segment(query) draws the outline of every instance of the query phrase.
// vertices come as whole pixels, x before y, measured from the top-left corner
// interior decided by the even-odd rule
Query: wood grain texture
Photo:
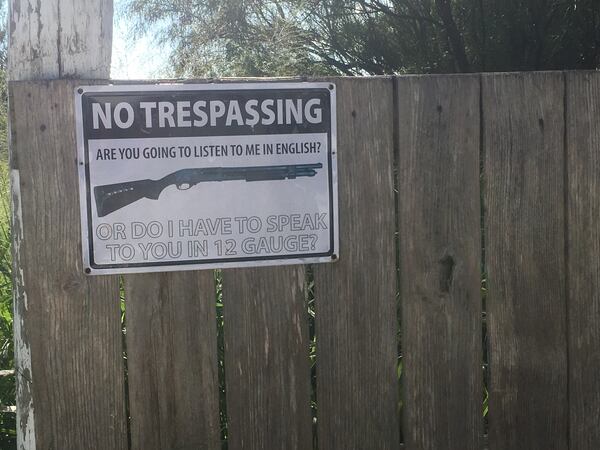
[[[25,346],[30,357],[30,367],[26,369],[18,362],[20,384],[18,406],[29,405],[30,420],[35,416],[35,430],[20,422],[19,449],[47,449],[76,450],[90,448],[122,450],[127,444],[118,278],[114,277],[86,277],[82,267],[73,102],[73,90],[78,81],[56,81],[52,82],[14,82],[10,83],[11,127],[11,168],[13,175],[12,195],[21,209],[14,214],[15,290],[15,308],[18,313],[18,346]]]
[[[112,33],[113,0],[10,0],[9,22],[10,28],[10,45],[8,51],[8,69],[9,79],[16,80],[50,79],[64,77],[72,78],[107,79],[110,73]]]
[[[226,390],[228,421],[228,450],[252,449],[268,449],[305,450],[312,449],[312,440],[310,406],[310,381],[308,327],[308,316],[305,300],[305,271],[303,266],[283,266],[263,268],[227,270],[223,272],[223,288]]]
[[[110,76],[112,45],[97,45],[98,41],[112,43],[113,23],[113,0],[59,0],[60,57],[59,62],[60,76],[68,78],[73,77],[81,77],[101,79],[108,79]]]
[[[7,70],[9,80],[21,80],[50,79],[59,77],[59,67],[58,46],[57,42],[59,21],[58,0],[43,1],[38,3],[37,0],[9,0],[9,40]]]
[[[600,225],[600,76],[596,73],[566,73],[566,90],[567,175],[568,179],[567,216],[568,261],[569,377],[570,448],[574,450],[594,450],[600,447],[600,351]]]
[[[76,84],[70,83],[14,85],[10,95],[11,199],[12,211],[15,360],[17,372],[17,445],[19,450],[42,448],[78,449],[88,447],[121,449],[127,445],[121,348],[120,317],[118,309],[118,282],[117,278],[84,279],[80,265],[79,213],[78,208],[72,90]],[[109,78],[112,46],[112,0],[94,0],[83,2],[76,0],[9,0],[9,38],[7,76],[9,80],[53,79],[63,76],[90,78]],[[44,253],[38,261],[37,252]],[[82,395],[72,395],[81,389]]]
[[[399,442],[396,300],[393,171],[393,82],[392,78],[362,79],[335,79],[337,87],[338,153],[338,178],[340,222],[340,260],[332,264],[314,266],[316,300],[318,437],[320,450],[376,450],[397,449]]]
[[[132,450],[215,450],[220,448],[220,432],[218,394],[215,286],[213,271],[196,271],[131,275],[125,276],[127,335],[128,376],[131,434]]]
[[[482,81],[485,158],[485,216],[488,277],[488,324],[490,348],[491,385],[490,390],[489,445],[491,450],[504,449],[547,450],[568,448],[567,361],[564,214],[564,90],[563,75],[559,73],[484,75]]]
[[[427,77],[405,77],[397,79],[399,148],[398,167],[399,192],[398,196],[401,300],[405,420],[405,441],[408,449],[438,450],[473,450],[479,448],[482,411],[480,254],[481,256],[479,158],[480,151],[479,76],[431,76]]]

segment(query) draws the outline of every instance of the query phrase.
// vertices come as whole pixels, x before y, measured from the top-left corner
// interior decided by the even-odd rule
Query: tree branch
[[[467,57],[463,38],[454,20],[452,12],[451,5],[449,0],[435,0],[436,8],[437,11],[444,24],[445,29],[447,33],[451,48],[460,72],[470,72],[470,65]]]
[[[373,12],[378,12],[392,17],[399,20],[411,20],[423,22],[427,22],[439,26],[444,26],[443,23],[431,17],[409,14],[400,13],[393,10],[393,9],[377,0],[358,0],[357,3]]]

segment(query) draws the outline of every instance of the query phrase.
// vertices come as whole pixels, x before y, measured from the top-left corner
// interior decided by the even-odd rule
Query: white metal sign
[[[85,272],[92,274],[125,273],[303,263],[332,261],[338,258],[335,86],[329,83],[273,83],[82,86],[75,91],[83,253]]]

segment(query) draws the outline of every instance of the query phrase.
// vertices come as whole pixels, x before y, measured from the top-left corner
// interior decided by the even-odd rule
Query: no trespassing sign
[[[75,92],[84,270],[91,274],[122,273],[321,262],[333,261],[338,257],[337,168],[336,159],[335,85],[328,83],[260,83],[81,86]]]

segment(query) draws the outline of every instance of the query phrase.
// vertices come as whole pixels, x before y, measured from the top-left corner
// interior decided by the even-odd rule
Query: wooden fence
[[[483,447],[483,352],[489,353],[489,420],[486,444],[490,450],[594,450],[600,447],[600,94],[600,73],[538,73],[331,79],[337,86],[340,229],[340,260],[332,265],[314,265],[317,340],[316,427],[312,425],[308,318],[306,304],[306,267],[296,266],[223,271],[226,408],[229,449],[312,449],[316,432],[319,450],[382,450],[404,448],[408,450],[475,450]],[[98,450],[187,450],[220,448],[220,414],[214,274],[205,271],[124,276],[127,333],[121,331],[120,280],[117,276],[89,277],[82,272],[73,103],[73,87],[90,81],[14,81],[10,85],[15,261],[19,447],[23,449]],[[398,381],[398,345],[402,350],[402,378]],[[487,329],[486,346],[482,344],[483,313]]]

